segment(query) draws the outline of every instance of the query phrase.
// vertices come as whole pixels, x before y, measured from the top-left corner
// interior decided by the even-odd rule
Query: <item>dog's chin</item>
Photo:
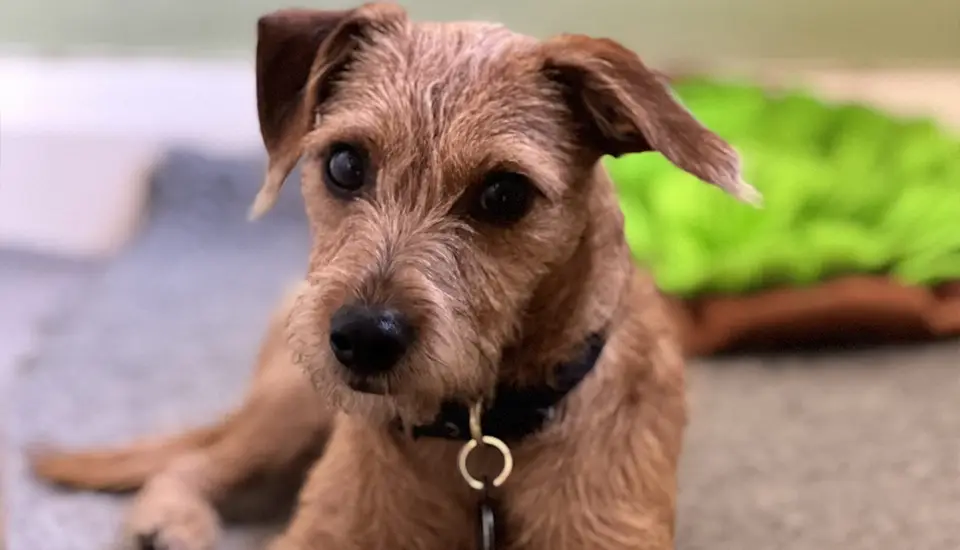
[[[432,422],[439,412],[441,401],[430,395],[425,395],[415,392],[405,392],[398,386],[390,384],[385,378],[368,378],[352,376],[348,373],[339,372],[334,382],[326,387],[326,395],[337,408],[348,415],[365,418],[374,423],[391,423],[399,420],[402,425],[416,425]]]

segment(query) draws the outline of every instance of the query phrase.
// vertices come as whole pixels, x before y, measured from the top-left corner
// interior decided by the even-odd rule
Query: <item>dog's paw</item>
[[[214,508],[188,488],[178,484],[165,483],[158,478],[157,483],[148,484],[137,497],[127,523],[127,547],[131,550],[214,550],[220,531],[220,520]]]

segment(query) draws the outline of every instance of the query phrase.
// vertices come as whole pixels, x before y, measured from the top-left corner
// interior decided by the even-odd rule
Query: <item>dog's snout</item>
[[[413,340],[414,332],[406,316],[396,309],[364,306],[343,306],[331,317],[330,345],[337,360],[345,367],[359,374],[372,375],[388,371],[400,360]]]

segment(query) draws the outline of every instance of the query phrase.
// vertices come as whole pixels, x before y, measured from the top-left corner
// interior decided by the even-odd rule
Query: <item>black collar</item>
[[[522,388],[501,384],[497,389],[494,402],[484,411],[481,421],[483,433],[507,441],[517,441],[539,431],[554,415],[557,406],[594,368],[604,348],[606,337],[601,333],[595,333],[589,336],[580,355],[573,360],[557,365],[555,384]],[[466,441],[470,438],[468,404],[450,401],[443,404],[439,414],[431,424],[413,426],[411,431],[414,438],[429,437]]]

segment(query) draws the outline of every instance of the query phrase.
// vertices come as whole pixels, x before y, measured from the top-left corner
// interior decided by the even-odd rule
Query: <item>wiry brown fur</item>
[[[609,341],[594,371],[564,400],[561,413],[542,431],[512,446],[517,468],[499,492],[507,548],[517,550],[632,549],[665,550],[673,547],[676,471],[685,419],[683,361],[652,280],[633,267],[614,190],[599,161],[602,155],[658,150],[680,167],[746,200],[758,198],[740,179],[738,158],[730,147],[691,118],[636,56],[612,41],[566,35],[543,43],[488,23],[411,23],[396,4],[372,4],[341,12],[287,10],[262,18],[258,51],[258,108],[271,166],[253,214],[265,212],[294,163],[303,158],[302,190],[314,240],[306,279],[280,307],[266,337],[249,395],[241,408],[219,426],[189,435],[109,453],[36,455],[32,464],[41,478],[88,489],[128,489],[144,484],[131,516],[131,531],[168,550],[208,550],[217,539],[218,507],[230,502],[237,489],[258,479],[297,476],[301,464],[312,464],[293,520],[272,550],[369,549],[441,550],[474,548],[476,494],[460,479],[456,465],[457,442],[412,438],[385,425],[397,416],[408,424],[432,420],[442,400],[491,398],[496,383],[549,384],[553,366],[573,356],[588,334],[606,329]],[[357,300],[404,310],[418,329],[417,341],[374,394],[352,391],[327,344],[331,314],[342,305]],[[512,228],[493,227],[471,221],[461,208],[485,173],[502,167],[528,175],[540,191],[531,212]],[[338,140],[361,144],[369,153],[377,181],[363,198],[347,202],[330,195],[323,183],[323,153]],[[494,471],[498,462],[481,448],[477,467]]]

